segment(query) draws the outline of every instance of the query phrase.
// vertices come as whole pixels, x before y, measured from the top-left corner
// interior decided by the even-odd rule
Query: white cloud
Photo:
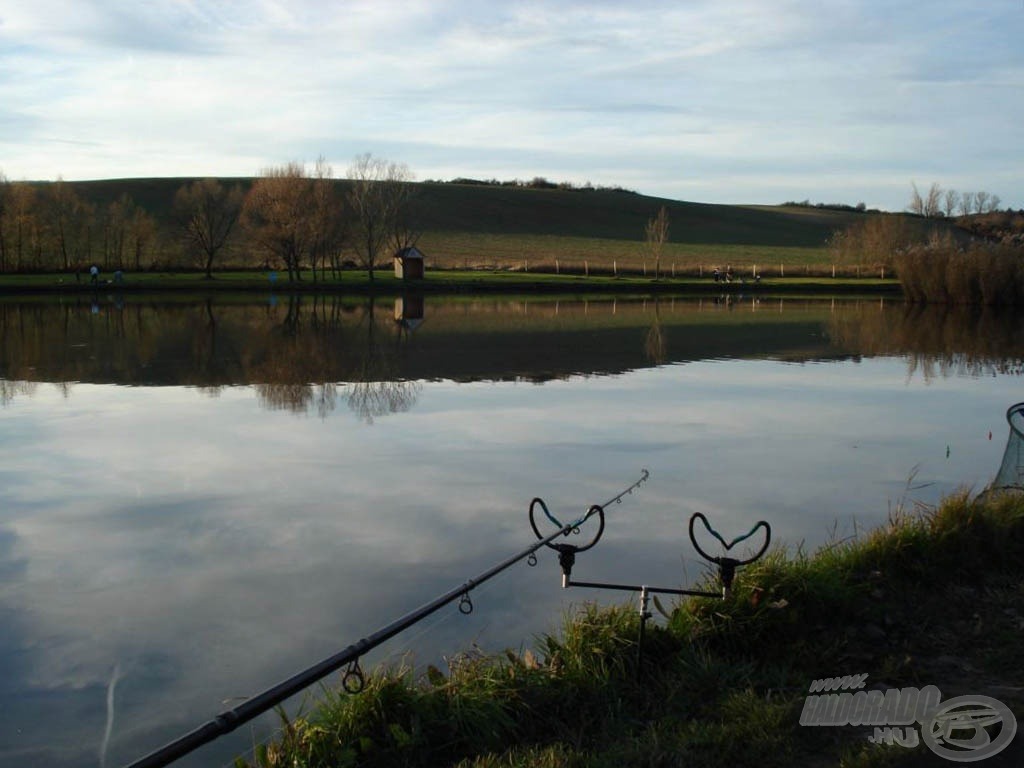
[[[631,7],[604,2],[478,4],[463,0],[409,3],[160,2],[140,5],[42,0],[0,12],[0,164],[10,178],[65,178],[199,174],[248,175],[269,164],[324,155],[341,169],[356,152],[397,153],[423,178],[461,175],[537,176],[635,186],[644,192],[685,198],[697,187],[706,201],[769,202],[805,198],[851,202],[868,196],[900,209],[912,178],[991,190],[1008,203],[1022,204],[1024,163],[1015,152],[1024,58],[1016,42],[1024,25],[1024,9],[1010,0],[975,9],[939,1],[927,11],[873,3],[657,3]],[[855,176],[869,182],[860,194],[843,194],[844,181]],[[756,184],[735,186],[752,161],[758,165]],[[903,187],[889,187],[895,171]]]

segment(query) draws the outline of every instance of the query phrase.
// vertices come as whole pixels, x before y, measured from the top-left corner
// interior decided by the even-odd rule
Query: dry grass
[[[976,243],[962,249],[949,238],[935,238],[925,245],[908,249],[897,256],[895,264],[905,295],[909,301],[924,303],[968,304],[979,305],[1016,305],[1024,301],[1024,248],[1013,245]]]

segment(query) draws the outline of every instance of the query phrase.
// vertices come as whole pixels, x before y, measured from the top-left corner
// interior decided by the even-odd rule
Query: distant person
[[[99,268],[95,264],[90,267],[90,283],[94,285],[98,285],[99,273]]]
[[[716,283],[720,282],[720,272],[718,268],[716,267],[713,272],[713,278]]]

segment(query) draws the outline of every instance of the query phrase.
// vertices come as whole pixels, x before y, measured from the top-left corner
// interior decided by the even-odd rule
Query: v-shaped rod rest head
[[[570,549],[574,552],[583,552],[593,547],[602,537],[605,525],[605,517],[603,508],[599,505],[592,505],[583,520],[595,515],[599,516],[599,524],[595,535],[589,542],[581,546],[565,543],[554,544],[547,541],[546,546],[561,552]],[[546,538],[540,531],[536,519],[536,510],[538,506],[544,512],[545,516],[561,530],[564,537],[579,533],[579,528],[563,524],[551,514],[543,500],[535,497],[531,502],[529,508],[529,520],[532,528],[538,540]]]
[[[688,530],[691,541],[694,547],[703,558],[719,566],[726,562],[732,570],[739,566],[750,564],[760,558],[768,549],[771,539],[771,529],[769,524],[763,520],[757,522],[747,533],[737,537],[728,542],[716,531],[711,527],[705,515],[697,511],[690,517]],[[708,532],[722,544],[726,551],[730,551],[733,547],[754,535],[758,529],[763,528],[765,532],[765,539],[761,548],[751,557],[744,559],[711,556],[702,549],[695,535],[695,524],[697,520],[701,521]]]

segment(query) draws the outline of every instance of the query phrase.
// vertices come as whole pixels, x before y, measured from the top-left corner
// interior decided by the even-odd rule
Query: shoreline
[[[672,605],[641,635],[634,603],[607,606],[585,603],[566,620],[560,632],[539,637],[533,646],[491,655],[454,655],[445,669],[383,666],[366,672],[364,692],[350,695],[330,685],[278,738],[235,761],[240,768],[268,768],[297,764],[313,766],[444,765],[472,767],[574,765],[688,765],[727,766],[852,765],[865,766],[920,765],[935,755],[923,742],[932,707],[918,723],[881,713],[843,718],[830,706],[855,687],[877,703],[925,693],[949,702],[964,696],[992,696],[1007,712],[1021,712],[1019,631],[1024,613],[1024,592],[1019,588],[1024,500],[1018,493],[971,497],[964,491],[921,513],[901,509],[884,525],[809,553],[775,545],[762,560],[742,570],[728,599],[690,598]],[[1007,731],[991,751],[1007,750],[987,764],[1020,765],[1024,743]],[[697,586],[715,588],[713,578]]]
[[[432,271],[423,280],[403,281],[386,272],[370,280],[364,272],[346,272],[340,279],[314,280],[309,276],[297,281],[274,279],[266,272],[226,272],[207,279],[202,272],[154,272],[126,273],[122,281],[102,280],[97,284],[70,279],[60,273],[0,275],[0,296],[119,293],[128,294],[162,292],[252,292],[277,294],[320,293],[352,293],[374,295],[487,293],[562,294],[689,294],[698,295],[861,294],[879,296],[904,295],[900,283],[894,279],[813,276],[788,278],[776,277],[759,281],[716,282],[711,278],[689,276],[656,279],[642,276],[582,275],[560,275],[545,273],[464,270]]]

